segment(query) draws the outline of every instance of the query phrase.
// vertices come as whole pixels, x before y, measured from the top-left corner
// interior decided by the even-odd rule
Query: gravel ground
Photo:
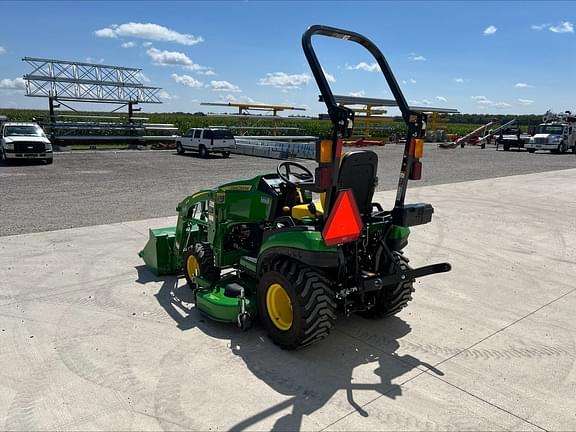
[[[216,157],[201,159],[193,155],[179,156],[169,151],[126,151],[122,152],[79,152],[56,154],[53,165],[30,164],[0,165],[0,236],[120,222],[173,215],[178,201],[199,189],[212,187],[230,181],[251,177],[259,173],[272,172],[280,161],[235,155],[227,159]],[[564,169],[576,168],[576,154],[555,155],[544,153],[529,154],[523,151],[497,152],[490,148],[483,150],[471,146],[463,149],[443,150],[429,144],[425,149],[423,181],[410,183],[412,187]],[[379,155],[379,190],[395,189],[402,151],[400,146],[373,147]],[[306,160],[307,165],[313,167],[314,163]]]

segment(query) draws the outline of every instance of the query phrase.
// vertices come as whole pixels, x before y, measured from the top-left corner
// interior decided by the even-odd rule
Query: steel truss
[[[126,104],[131,103],[162,103],[158,95],[161,88],[142,85],[141,79],[141,69],[89,63],[73,62],[49,59],[26,57],[22,59],[32,67],[32,72],[23,76],[26,83],[26,96],[37,97],[46,97],[62,101],[95,102],[102,102]]]

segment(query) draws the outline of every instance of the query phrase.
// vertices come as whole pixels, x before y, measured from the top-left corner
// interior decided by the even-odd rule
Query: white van
[[[204,158],[213,153],[220,153],[225,158],[229,158],[231,149],[235,146],[235,140],[233,135],[228,129],[218,128],[191,128],[176,142],[176,149],[178,154],[183,154],[187,151],[198,151],[200,157]]]

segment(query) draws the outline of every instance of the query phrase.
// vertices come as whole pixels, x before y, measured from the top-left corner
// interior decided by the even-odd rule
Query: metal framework
[[[144,86],[140,80],[141,69],[89,63],[73,62],[49,59],[26,57],[21,59],[32,67],[32,72],[23,76],[26,83],[26,96],[37,97],[47,97],[62,101],[70,101],[125,104],[132,103],[161,103],[158,93],[161,89],[157,87]]]
[[[47,97],[49,104],[49,122],[41,122],[45,130],[54,141],[108,141],[112,140],[131,141],[141,141],[146,139],[173,140],[177,128],[171,124],[150,124],[145,122],[148,118],[136,117],[134,114],[142,109],[134,106],[143,103],[162,103],[159,96],[160,87],[145,86],[141,81],[141,69],[90,63],[28,57],[21,59],[32,68],[31,72],[23,76],[25,81],[26,97]],[[106,115],[87,114],[74,108],[72,103],[93,103],[117,105]],[[127,107],[127,116],[109,115]],[[69,110],[67,114],[55,109],[61,108]]]
[[[390,99],[382,99],[361,97],[338,95],[334,95],[334,98],[337,103],[343,105],[363,105],[377,107],[394,107],[398,106],[397,101]],[[434,112],[441,113],[458,113],[459,110],[447,108],[441,108],[425,106],[409,106],[409,110],[425,113],[430,113]],[[320,96],[318,101],[322,102],[324,101],[322,96]]]
[[[271,112],[273,116],[277,116],[277,113],[286,110],[292,110],[305,111],[306,109],[302,107],[297,107],[278,105],[265,104],[245,103],[229,103],[207,102],[202,102],[201,105],[210,106],[237,107],[239,115],[250,115],[249,111],[260,111]]]

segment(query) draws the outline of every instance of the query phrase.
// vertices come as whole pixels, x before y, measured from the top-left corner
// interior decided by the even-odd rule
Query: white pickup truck
[[[39,159],[44,161],[48,164],[52,164],[53,160],[53,149],[50,141],[46,136],[41,127],[35,123],[29,122],[5,122],[0,129],[0,159],[8,162],[13,160],[32,159]]]
[[[200,157],[206,158],[211,153],[219,153],[225,158],[229,158],[231,149],[235,147],[235,139],[233,135],[228,129],[218,128],[191,128],[176,142],[176,149],[178,154],[184,154],[187,150],[198,151]]]

